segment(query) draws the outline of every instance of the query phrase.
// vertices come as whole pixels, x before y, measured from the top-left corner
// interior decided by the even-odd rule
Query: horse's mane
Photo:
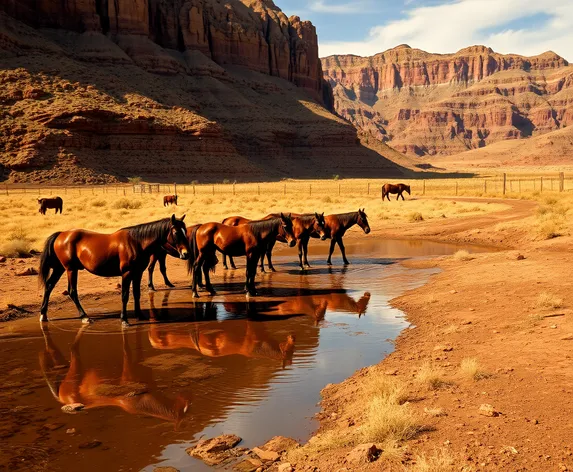
[[[272,230],[282,221],[281,218],[271,218],[273,219],[263,220],[252,221],[246,224],[250,226],[253,233],[258,239],[261,235],[265,232]]]
[[[337,217],[341,224],[346,224],[350,222],[354,217],[357,217],[358,213],[357,211],[353,212],[338,214],[334,215]]]
[[[142,241],[152,239],[162,239],[167,236],[170,225],[170,218],[166,218],[152,222],[140,224],[138,225],[122,228],[122,230],[127,230],[130,236],[138,241]]]
[[[313,219],[315,219],[315,214],[314,214],[308,213],[310,214],[303,214],[297,217],[295,217],[304,223],[304,224],[308,224],[312,222]]]

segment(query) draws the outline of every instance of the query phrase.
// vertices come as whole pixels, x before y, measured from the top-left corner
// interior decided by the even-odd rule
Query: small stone
[[[257,447],[256,447],[252,449],[252,452],[258,456],[261,459],[265,461],[273,461],[271,462],[277,461],[280,457],[280,456],[277,452],[271,451],[267,451]]]
[[[116,289],[121,289],[121,287],[122,287],[120,283],[117,283],[116,285]]]
[[[392,376],[396,376],[398,374],[398,370],[396,369],[392,369],[384,372],[385,375]]]
[[[17,276],[29,276],[38,275],[38,273],[36,269],[32,267],[29,267],[24,270],[15,274]]]
[[[455,290],[455,289],[453,290],[452,290],[448,293],[453,294],[459,293]]]
[[[70,403],[72,404],[67,404],[61,407],[61,409],[64,413],[73,414],[77,413],[79,411],[83,410],[85,407],[85,405],[80,403]]]
[[[3,263],[7,261],[5,260],[7,260],[5,256],[0,256],[0,263]]]
[[[289,463],[282,463],[278,465],[278,472],[293,472],[294,470],[291,464]]]
[[[243,461],[234,466],[233,469],[239,472],[255,472],[259,468],[261,464],[255,464],[251,459],[247,459]]]
[[[356,447],[346,455],[346,462],[353,465],[360,465],[372,462],[376,460],[382,451],[374,444],[370,443],[366,444],[363,444]]]
[[[97,440],[93,440],[91,441],[85,442],[78,445],[79,448],[82,449],[92,449],[98,447],[102,444],[102,442]]]
[[[475,308],[469,308],[470,313],[471,312],[474,312],[475,310]]]
[[[275,436],[265,443],[261,448],[262,450],[269,451],[273,451],[280,454],[295,448],[299,447],[300,445],[297,441],[291,438],[282,436]]]
[[[550,325],[549,327],[552,329],[556,329],[557,327],[557,325]]]
[[[516,258],[516,260],[524,260],[526,259],[524,255],[520,254],[518,254]]]
[[[69,294],[68,290],[64,290],[62,293],[63,296],[69,296]]]
[[[66,430],[66,434],[72,434],[72,435],[76,433],[76,429],[74,428],[70,428]]]
[[[561,338],[561,340],[568,341],[569,341],[573,340],[573,333],[569,334]]]
[[[489,404],[482,404],[479,408],[479,414],[490,417],[496,417],[500,415],[501,414],[500,412],[495,410],[493,406]]]

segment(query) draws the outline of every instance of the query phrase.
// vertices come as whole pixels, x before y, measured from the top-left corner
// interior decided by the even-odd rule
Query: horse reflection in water
[[[69,363],[54,342],[46,325],[41,325],[45,343],[45,349],[39,353],[40,367],[54,398],[64,405],[82,403],[86,409],[104,407],[118,407],[131,414],[145,415],[174,423],[176,430],[188,411],[188,401],[181,395],[169,396],[162,393],[157,387],[154,381],[151,368],[141,365],[141,349],[136,349],[134,357],[128,343],[127,334],[122,333],[123,358],[119,379],[117,374],[119,365],[107,362],[99,363],[97,367],[89,367],[93,360],[86,365],[82,360],[80,345],[84,331],[87,327],[81,328],[76,335],[71,347]],[[139,347],[139,339],[135,339]]]
[[[168,324],[153,323],[149,327],[149,342],[156,349],[166,350],[186,348],[194,350],[207,357],[221,357],[235,355],[251,358],[264,358],[281,361],[283,368],[291,365],[295,347],[295,335],[289,334],[283,342],[272,339],[264,325],[255,321],[245,320],[226,320],[222,322],[217,321],[217,305],[211,302],[195,304],[195,318],[203,321],[191,323],[184,331],[173,330]],[[150,297],[151,315],[152,319],[164,318],[163,310],[166,306],[167,295],[163,300],[161,313],[154,306],[153,297]]]

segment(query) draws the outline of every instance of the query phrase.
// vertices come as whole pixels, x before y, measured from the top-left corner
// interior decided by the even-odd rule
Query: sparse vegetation
[[[142,206],[142,202],[139,200],[131,200],[127,198],[121,198],[113,204],[113,208],[118,209],[133,210],[140,209]]]
[[[332,178],[333,180],[338,181],[340,178],[341,177],[337,174],[333,175]]]
[[[419,222],[424,220],[423,215],[419,212],[413,212],[408,215],[408,221],[411,222]]]
[[[129,183],[133,185],[137,185],[141,184],[142,180],[142,178],[137,176],[133,177],[130,177],[127,179]]]
[[[450,452],[444,448],[436,450],[431,456],[423,455],[417,455],[413,465],[404,468],[405,471],[414,472],[452,472],[457,469],[455,467],[455,461]]]
[[[451,384],[443,379],[440,372],[428,361],[424,362],[416,375],[416,380],[421,383],[426,385],[430,390],[435,390],[449,386]]]
[[[563,300],[560,298],[548,292],[542,292],[538,297],[536,305],[538,308],[547,309],[555,309],[563,307]]]
[[[480,369],[477,359],[473,358],[463,358],[460,364],[460,371],[463,376],[469,379],[477,381],[486,378],[490,376]]]
[[[474,259],[474,257],[466,250],[459,250],[452,256],[455,260],[460,261],[469,261]]]
[[[98,208],[104,207],[108,204],[107,203],[105,200],[101,199],[96,199],[91,202],[91,206]]]
[[[401,441],[410,439],[416,435],[421,429],[418,417],[411,409],[409,405],[402,405],[398,404],[390,397],[376,396],[369,403],[367,420],[361,428],[361,438],[363,442],[379,442],[390,439]]]

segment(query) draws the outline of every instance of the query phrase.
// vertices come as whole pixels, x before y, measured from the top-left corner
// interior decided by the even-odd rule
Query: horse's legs
[[[400,197],[400,192],[398,192],[397,196],[396,201],[398,201]]]
[[[299,261],[299,265],[301,270],[304,270],[303,262],[302,261],[303,257],[303,253],[302,240],[300,239],[298,240],[297,241],[297,245]]]
[[[343,261],[345,265],[349,265],[350,263],[346,257],[345,248],[344,243],[343,245],[342,237],[338,238],[337,237],[336,241],[341,251],[343,259]]]
[[[122,275],[122,309],[120,318],[122,323],[122,326],[125,327],[129,326],[127,315],[127,303],[128,305],[130,287],[132,280],[131,273],[127,272]]]
[[[153,274],[156,263],[159,257],[154,254],[152,254],[149,265],[148,266],[148,290],[151,291],[155,291],[155,288],[153,282]]]
[[[276,245],[276,240],[272,240],[268,245],[266,250],[267,262],[268,267],[272,272],[276,272],[276,270],[273,265],[272,262],[272,253],[275,243]],[[260,258],[264,258],[264,254],[262,254]]]
[[[257,269],[258,262],[259,258],[259,254],[253,253],[247,254],[246,289],[248,294],[252,296],[256,296],[255,280]],[[264,257],[261,254],[260,257]]]
[[[175,287],[170,281],[167,276],[166,267],[166,261],[167,253],[162,253],[158,258],[159,265],[161,274],[163,275],[165,285],[171,288]]]
[[[60,263],[58,266],[52,269],[52,272],[45,285],[43,301],[41,307],[40,314],[41,312],[40,321],[44,322],[48,321],[47,313],[48,309],[48,304],[51,293],[65,271],[64,267]]]
[[[91,320],[81,305],[78,296],[77,290],[78,270],[67,269],[68,285],[68,290],[69,296],[74,303],[79,313],[81,319],[83,323],[91,323]]]
[[[403,202],[405,199],[403,195],[403,192],[400,192],[400,197],[401,195]]]
[[[303,239],[303,261],[305,266],[310,268],[311,267],[308,261],[308,250],[309,238],[307,237]]]
[[[192,279],[192,286],[193,298],[199,298],[199,295],[197,291],[197,286],[199,279],[201,276],[201,269],[204,262],[204,257],[201,252],[198,257],[193,266]]]
[[[235,270],[236,268],[237,270],[236,264],[235,266],[234,260],[232,256],[229,256],[229,261],[231,268]]]
[[[137,320],[141,320],[142,316],[140,304],[141,292],[141,281],[143,273],[138,271],[133,273],[132,287],[134,302],[134,312]]]
[[[223,269],[228,270],[227,261],[227,257],[225,253],[223,253]]]
[[[214,295],[217,293],[216,292],[211,284],[210,277],[209,273],[210,269],[207,265],[208,264],[203,264],[203,271],[205,282],[205,288],[209,293],[210,295]]]
[[[334,251],[335,243],[336,245],[336,240],[334,236],[333,236],[330,243],[329,256],[328,254],[327,263],[328,265],[332,265],[331,258]]]

